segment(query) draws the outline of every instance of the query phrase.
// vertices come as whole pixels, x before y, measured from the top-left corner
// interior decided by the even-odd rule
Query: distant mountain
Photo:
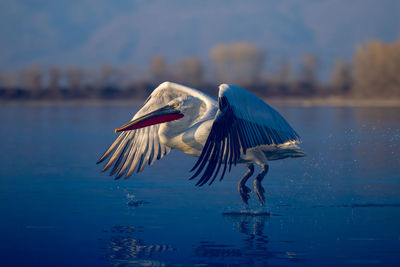
[[[66,65],[73,64],[88,66],[104,63],[119,64],[147,65],[151,56],[155,54],[163,54],[172,62],[184,56],[193,55],[198,56],[207,62],[210,49],[217,43],[244,41],[252,42],[267,51],[270,68],[275,60],[283,58],[295,62],[305,53],[313,53],[320,57],[324,67],[329,68],[334,58],[340,57],[349,58],[353,53],[357,45],[371,39],[394,40],[400,35],[400,0],[351,0],[270,1],[260,0],[248,1],[222,0],[184,1],[170,0],[126,1],[86,0],[54,1],[47,0],[29,1],[2,0],[0,4],[0,69],[19,68],[33,63]]]

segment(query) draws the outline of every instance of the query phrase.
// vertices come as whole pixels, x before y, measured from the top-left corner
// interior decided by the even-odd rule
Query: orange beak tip
[[[120,129],[115,129],[115,133],[117,133],[119,130]]]

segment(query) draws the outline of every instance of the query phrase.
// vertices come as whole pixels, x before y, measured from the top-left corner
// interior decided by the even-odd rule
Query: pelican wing
[[[241,88],[231,85],[224,84],[219,87],[219,109],[215,117],[211,130],[201,154],[192,171],[196,170],[191,179],[196,178],[203,170],[203,173],[196,185],[201,186],[208,182],[211,185],[222,169],[220,180],[222,180],[229,164],[229,172],[232,165],[236,165],[240,158],[241,154],[246,154],[247,149],[265,145],[276,145],[288,142],[300,142],[299,136],[279,113],[263,101],[251,93]]]
[[[104,172],[112,167],[110,175],[116,175],[115,180],[125,176],[127,178],[132,175],[134,171],[141,172],[147,164],[151,165],[157,160],[162,158],[170,152],[171,148],[165,145],[160,142],[159,133],[160,123],[140,129],[122,132],[114,141],[100,158],[98,164],[109,158],[102,171]],[[169,82],[164,82],[155,89],[132,119],[134,120],[140,117],[158,109],[166,105],[172,100],[180,96],[187,94],[197,97],[203,100],[206,105],[211,105],[216,102],[212,98],[201,92],[195,89],[178,84]],[[207,116],[206,112],[198,115],[202,116]]]

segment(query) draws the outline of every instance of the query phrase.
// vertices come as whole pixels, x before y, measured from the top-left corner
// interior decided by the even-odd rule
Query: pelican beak
[[[123,131],[125,131],[143,128],[149,126],[166,122],[168,122],[182,118],[184,115],[172,105],[168,105],[164,107],[152,112],[147,114],[128,123],[119,128],[115,129],[115,133]]]

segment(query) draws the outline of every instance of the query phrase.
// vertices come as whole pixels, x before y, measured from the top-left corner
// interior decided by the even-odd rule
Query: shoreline
[[[273,98],[267,99],[268,103],[280,105],[286,105],[307,107],[320,106],[343,107],[400,107],[400,99],[396,98],[392,99],[371,99],[355,98],[335,97],[323,97],[303,98]]]
[[[361,99],[355,98],[333,97],[314,97],[310,98],[292,97],[287,98],[277,97],[272,97],[270,98],[261,98],[266,102],[273,105],[309,107],[321,106],[342,107],[400,107],[400,99]],[[145,99],[121,99],[115,100],[93,99],[74,99],[72,100],[16,100],[6,101],[0,100],[0,105],[17,106],[21,105],[42,106],[127,106],[131,105],[136,106],[141,106]]]

